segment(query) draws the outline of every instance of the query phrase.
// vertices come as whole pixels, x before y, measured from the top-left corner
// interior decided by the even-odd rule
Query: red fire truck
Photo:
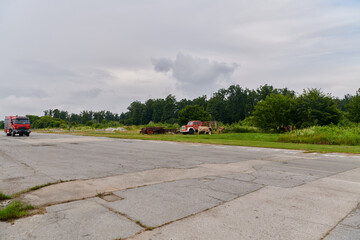
[[[31,132],[30,127],[30,123],[29,118],[22,116],[7,116],[5,117],[4,126],[4,131],[7,135],[8,136],[15,136],[15,134],[19,134],[19,136],[23,136],[24,135],[29,136]]]
[[[191,121],[186,124],[188,125],[183,125],[181,128],[180,132],[184,134],[193,134],[198,131],[198,127],[201,126],[205,126],[209,127],[210,132],[211,131],[219,129],[218,128],[218,123],[215,121],[202,121],[194,120],[196,121]]]

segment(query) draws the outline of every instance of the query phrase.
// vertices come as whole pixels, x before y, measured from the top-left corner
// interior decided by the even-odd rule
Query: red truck
[[[194,120],[196,121],[191,121],[186,124],[188,125],[183,125],[181,128],[180,132],[184,134],[193,134],[196,132],[198,132],[198,127],[201,126],[205,126],[209,127],[210,132],[211,131],[219,129],[218,128],[218,123],[215,121],[202,121]]]
[[[29,136],[31,132],[30,127],[30,123],[29,118],[22,116],[7,116],[5,117],[4,126],[4,131],[7,135],[8,136],[15,136],[15,134],[19,134],[19,136],[23,136],[24,135]]]

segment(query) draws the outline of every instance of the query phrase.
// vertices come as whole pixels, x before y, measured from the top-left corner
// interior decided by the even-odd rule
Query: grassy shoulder
[[[90,136],[105,137],[127,139],[155,140],[162,141],[170,141],[179,142],[196,143],[215,144],[224,145],[245,146],[254,147],[273,148],[286,149],[303,150],[307,152],[314,152],[329,153],[333,152],[344,153],[349,153],[360,154],[360,146],[342,145],[313,144],[303,143],[280,142],[280,139],[286,134],[268,133],[230,133],[206,135],[202,134],[187,135],[177,134],[144,135],[139,133],[139,129],[133,128],[126,131],[112,132],[108,132],[92,130],[86,130],[70,132],[70,133],[75,135]],[[69,132],[64,131],[55,133],[62,133],[69,134]],[[52,132],[51,130],[41,131],[44,132]]]

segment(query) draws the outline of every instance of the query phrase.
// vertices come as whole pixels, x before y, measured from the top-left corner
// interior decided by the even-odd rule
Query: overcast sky
[[[150,98],[162,98],[172,93],[179,99],[197,97],[204,94],[210,96],[213,91],[235,84],[252,89],[267,84],[280,88],[286,87],[300,92],[306,88],[320,88],[325,92],[340,97],[347,93],[354,94],[360,85],[360,0],[253,0],[220,0],[171,0],[139,0],[135,1],[117,0],[0,0],[0,116],[16,114],[22,115],[29,114],[43,115],[43,110],[57,108],[77,113],[83,110],[109,110],[120,114],[135,100],[144,101]]]

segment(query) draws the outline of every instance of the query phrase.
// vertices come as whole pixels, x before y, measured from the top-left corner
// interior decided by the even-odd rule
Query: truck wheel
[[[11,132],[7,132],[9,133],[6,133],[6,136],[11,136]]]
[[[15,136],[15,132],[13,131],[12,130],[11,134],[14,138]]]
[[[189,134],[192,134],[190,135],[194,134],[194,130],[192,129],[190,129],[189,132]]]
[[[26,136],[29,136],[31,134],[29,133],[25,133]]]
[[[23,133],[19,133],[19,136],[23,136]]]

